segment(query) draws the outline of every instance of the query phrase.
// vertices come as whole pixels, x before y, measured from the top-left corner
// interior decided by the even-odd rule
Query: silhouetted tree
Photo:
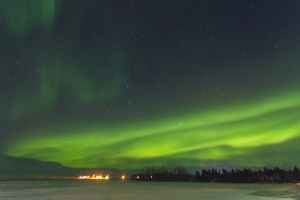
[[[200,182],[201,180],[201,179],[199,171],[196,171],[195,174],[195,182]]]

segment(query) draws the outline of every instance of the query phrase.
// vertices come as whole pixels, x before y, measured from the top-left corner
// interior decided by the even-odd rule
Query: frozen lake
[[[187,183],[165,182],[146,182],[124,181],[110,180],[106,181],[88,180],[12,180],[10,181],[0,181],[0,199],[55,199],[73,199],[86,199],[117,200],[121,199],[125,200],[140,199],[153,199],[157,200],[174,199],[197,200],[195,199],[217,200],[222,199],[235,200],[246,200],[250,199],[257,200],[286,199],[284,200],[295,199],[300,199],[299,193],[296,189],[294,184],[228,184],[206,183]]]

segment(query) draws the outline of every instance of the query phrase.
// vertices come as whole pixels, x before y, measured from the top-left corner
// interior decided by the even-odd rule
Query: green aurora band
[[[55,18],[56,4],[60,1],[56,0],[25,0],[21,1],[15,0],[11,0],[9,1],[5,1],[1,2],[2,10],[2,16],[8,26],[10,31],[17,37],[26,35],[27,32],[39,26],[41,26],[45,29],[49,30],[52,26]]]
[[[217,108],[213,111],[199,112],[195,111],[184,115],[169,117],[162,119],[152,120],[135,123],[133,122],[125,124],[121,122],[116,127],[96,122],[86,122],[73,125],[77,127],[71,131],[45,127],[36,130],[36,136],[27,138],[12,145],[6,150],[5,154],[21,157],[28,157],[48,161],[57,161],[67,166],[82,167],[117,167],[121,168],[140,167],[148,163],[163,164],[174,164],[179,161],[184,163],[176,163],[178,164],[207,166],[213,163],[227,162],[242,166],[253,166],[286,164],[285,159],[279,160],[280,156],[273,155],[273,160],[266,159],[264,151],[260,157],[257,150],[291,141],[299,139],[300,125],[300,95],[296,91],[282,94],[274,99],[273,97],[260,102],[243,105],[229,106],[225,108]],[[25,132],[31,132],[30,128]],[[199,162],[193,163],[196,159]]]

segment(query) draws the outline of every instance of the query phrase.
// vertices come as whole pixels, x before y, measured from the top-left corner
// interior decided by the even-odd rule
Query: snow
[[[215,200],[223,199],[238,200],[242,199],[245,200],[271,200],[282,199],[287,200],[296,199],[300,197],[298,192],[294,184],[227,184],[205,183],[195,183],[153,182],[118,181],[114,180],[105,181],[105,180],[98,181],[94,180],[33,180],[15,180],[11,181],[0,181],[0,199],[54,199],[63,199],[67,200],[86,199],[117,200],[121,199],[125,200],[140,199],[148,200],[152,199],[161,200],[172,199],[177,200],[181,199],[190,200],[198,199]]]

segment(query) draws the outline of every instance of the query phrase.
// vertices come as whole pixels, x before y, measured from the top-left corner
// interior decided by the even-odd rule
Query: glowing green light
[[[2,5],[1,16],[5,21],[10,31],[18,36],[22,36],[26,34],[26,32],[30,31],[32,28],[41,26],[46,29],[50,29],[53,23],[55,17],[56,7],[57,0],[21,0],[23,1],[15,0],[11,0],[7,1],[3,1]]]
[[[298,137],[300,132],[300,96],[296,93],[286,93],[268,105],[268,99],[264,102],[255,102],[243,106],[239,105],[227,107],[224,109],[217,109],[212,112],[192,112],[183,116],[175,116],[167,118],[163,120],[159,119],[155,121],[147,121],[129,124],[121,123],[114,127],[98,122],[98,126],[93,126],[89,129],[89,125],[95,125],[93,121],[73,125],[80,128],[75,131],[69,132],[68,129],[50,128],[34,130],[36,135],[21,141],[12,146],[5,152],[10,155],[30,157],[36,159],[58,161],[64,165],[80,167],[99,167],[103,166],[123,167],[121,160],[125,158],[138,160],[166,158],[171,159],[174,157],[174,162],[178,159],[183,159],[186,163],[190,159],[195,159],[204,162],[208,162],[222,160],[231,160],[235,157],[239,157],[249,155],[253,152],[252,148],[261,148],[267,145],[280,144],[291,140]],[[250,164],[248,160],[248,165],[253,165],[263,161],[261,159],[255,160]],[[43,134],[48,136],[40,136],[39,131],[43,131]],[[244,163],[243,158],[240,158],[240,163]],[[30,128],[24,132],[33,131]],[[162,159],[159,163],[163,163]]]
[[[123,61],[115,57],[115,70],[110,73],[104,74],[97,74],[96,79],[103,81],[99,84],[95,85],[87,74],[87,73],[81,70],[86,63],[79,61],[68,61],[63,59],[59,59],[54,56],[54,58],[50,57],[49,58],[41,57],[39,61],[35,67],[40,70],[34,74],[34,76],[31,81],[23,84],[18,89],[15,95],[15,101],[12,106],[11,117],[14,121],[26,116],[36,115],[49,110],[54,109],[59,105],[58,98],[65,98],[68,104],[75,106],[79,104],[83,104],[87,106],[103,102],[121,94],[121,83],[123,80],[120,74],[124,74],[121,69],[120,70]],[[54,51],[60,52],[59,49],[54,48]],[[27,71],[34,71],[33,68]],[[62,90],[67,92],[61,92]]]

